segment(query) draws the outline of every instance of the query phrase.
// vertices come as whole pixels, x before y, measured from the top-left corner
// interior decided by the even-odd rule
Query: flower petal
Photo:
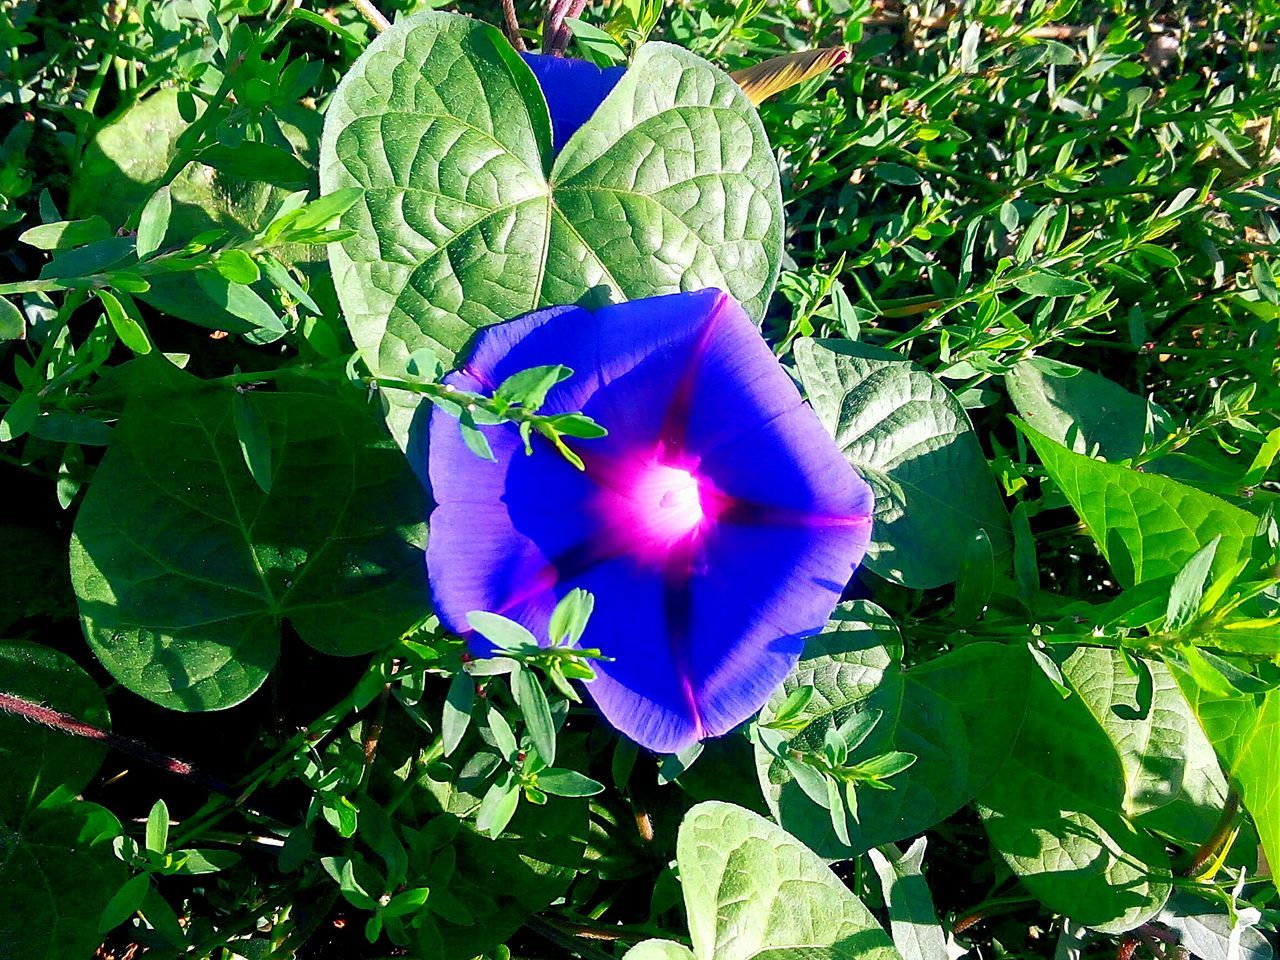
[[[706,543],[702,570],[690,579],[687,669],[695,703],[705,735],[722,735],[753,715],[787,675],[802,651],[805,638],[821,631],[866,550],[871,528],[869,515],[863,522],[831,527],[721,522]]]
[[[741,308],[720,291],[707,290],[623,303],[589,311],[577,307],[547,309],[482,331],[469,363],[449,380],[463,389],[491,391],[508,376],[533,366],[563,362],[575,375],[549,392],[544,412],[584,411],[610,430],[608,437],[579,444],[587,469],[580,473],[540,441],[527,457],[513,424],[485,427],[497,463],[482,462],[463,445],[453,418],[437,411],[430,423],[431,482],[437,503],[428,550],[432,587],[443,623],[467,635],[466,613],[479,608],[511,616],[544,640],[554,602],[576,586],[594,593],[597,605],[581,642],[606,654],[588,691],[614,726],[651,750],[676,751],[704,737],[725,733],[757,711],[797,659],[805,637],[822,629],[868,545],[872,508],[871,490],[854,472]]]
[[[597,678],[585,687],[611,725],[638,743],[657,752],[674,753],[705,736],[694,707],[684,664],[679,660],[684,648],[673,643],[669,622],[667,587],[661,570],[640,565],[625,557],[595,565],[574,581],[595,596],[595,607],[581,644],[586,647],[597,647],[614,661],[595,663]]]
[[[525,52],[522,57],[535,75],[548,105],[553,131],[554,150],[558,154],[576,130],[591,117],[625,72],[624,66],[601,68],[587,61],[571,58]]]
[[[463,443],[456,418],[439,408],[431,411],[429,469],[433,495],[438,505],[432,513],[426,560],[436,613],[447,628],[465,637],[470,631],[466,614],[479,610],[500,613],[545,636],[546,624],[557,598],[554,592],[562,569],[579,545],[590,542],[596,533],[596,518],[578,506],[589,493],[589,481],[557,452],[540,443],[529,457],[517,433],[510,425],[482,426],[496,460],[481,460]],[[475,389],[470,378],[454,374],[449,380],[464,389]],[[488,653],[487,645],[476,638],[477,653]]]

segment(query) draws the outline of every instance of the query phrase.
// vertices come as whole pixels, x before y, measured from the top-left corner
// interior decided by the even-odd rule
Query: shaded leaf
[[[139,379],[77,517],[71,547],[71,569],[86,635],[102,663],[129,689],[172,709],[216,709],[238,703],[259,687],[277,656],[281,620],[287,618],[307,643],[328,653],[354,655],[392,643],[428,610],[422,566],[423,516],[420,488],[398,451],[365,410],[328,395],[284,392],[254,397],[278,455],[271,495],[263,492],[245,467],[232,411],[233,392],[208,388],[177,370],[154,367]]]

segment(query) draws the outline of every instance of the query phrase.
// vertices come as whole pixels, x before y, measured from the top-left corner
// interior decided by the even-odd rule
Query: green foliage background
[[[397,27],[353,70],[375,33],[355,7],[260,0],[19,1],[0,7],[0,490],[0,959],[156,956],[783,960],[1193,954],[1207,960],[1270,960],[1280,909],[1267,861],[1280,862],[1280,476],[1280,297],[1273,266],[1280,235],[1280,6],[1263,2],[739,0],[592,3],[571,23],[574,55],[633,64],[617,95],[554,161],[542,100],[500,32],[443,12],[500,22],[498,7],[462,2]],[[432,618],[420,567],[427,506],[408,420],[476,328],[546,303],[684,289],[722,284],[746,304],[848,458],[876,488],[876,538],[858,583],[755,723],[676,758],[642,755],[565,694],[586,666],[570,644],[588,607],[567,607],[551,652],[492,620],[507,657],[476,663]],[[848,46],[849,60],[751,107],[725,72],[817,46]],[[545,372],[460,420],[481,455],[479,416],[517,420],[561,446],[591,443],[591,424],[537,414]],[[491,126],[457,138],[447,123],[482,103]],[[536,45],[541,11],[519,9],[526,39]],[[385,3],[402,21],[432,5]],[[419,134],[387,138],[385,113]],[[680,152],[681,131],[718,149]],[[443,70],[451,50],[479,73]]]

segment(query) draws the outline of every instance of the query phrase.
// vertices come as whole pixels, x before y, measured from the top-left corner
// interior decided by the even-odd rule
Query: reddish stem
[[[519,23],[514,4],[514,0],[502,0],[502,7],[504,19],[504,30],[510,42],[517,51],[522,53],[527,51],[527,47],[521,34]]]
[[[1228,791],[1218,823],[1209,837],[1196,852],[1185,872],[1187,876],[1194,877],[1199,875],[1207,865],[1218,856],[1224,844],[1228,841],[1233,830],[1239,809],[1239,796],[1233,788]]]
[[[113,749],[198,784],[207,789],[229,796],[235,796],[232,788],[216,778],[206,775],[187,762],[160,752],[139,741],[102,729],[70,715],[5,692],[0,692],[0,711],[24,718],[69,735],[102,742]]]

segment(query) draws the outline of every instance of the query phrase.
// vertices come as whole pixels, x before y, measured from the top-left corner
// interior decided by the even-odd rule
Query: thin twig
[[[351,0],[352,4],[360,15],[380,34],[391,26],[390,21],[377,8],[371,0]]]
[[[527,51],[527,47],[521,34],[520,27],[513,0],[502,0],[502,6],[504,21],[504,31],[512,45],[518,52],[523,53]]]
[[[363,741],[363,750],[366,768],[372,767],[380,739],[384,727],[391,688],[391,683],[383,686],[377,697],[374,715],[369,721]]]
[[[0,712],[22,717],[69,735],[101,742],[116,750],[200,785],[209,790],[233,797],[235,793],[229,785],[198,770],[189,763],[156,750],[141,742],[92,725],[67,714],[8,693],[0,692]]]

